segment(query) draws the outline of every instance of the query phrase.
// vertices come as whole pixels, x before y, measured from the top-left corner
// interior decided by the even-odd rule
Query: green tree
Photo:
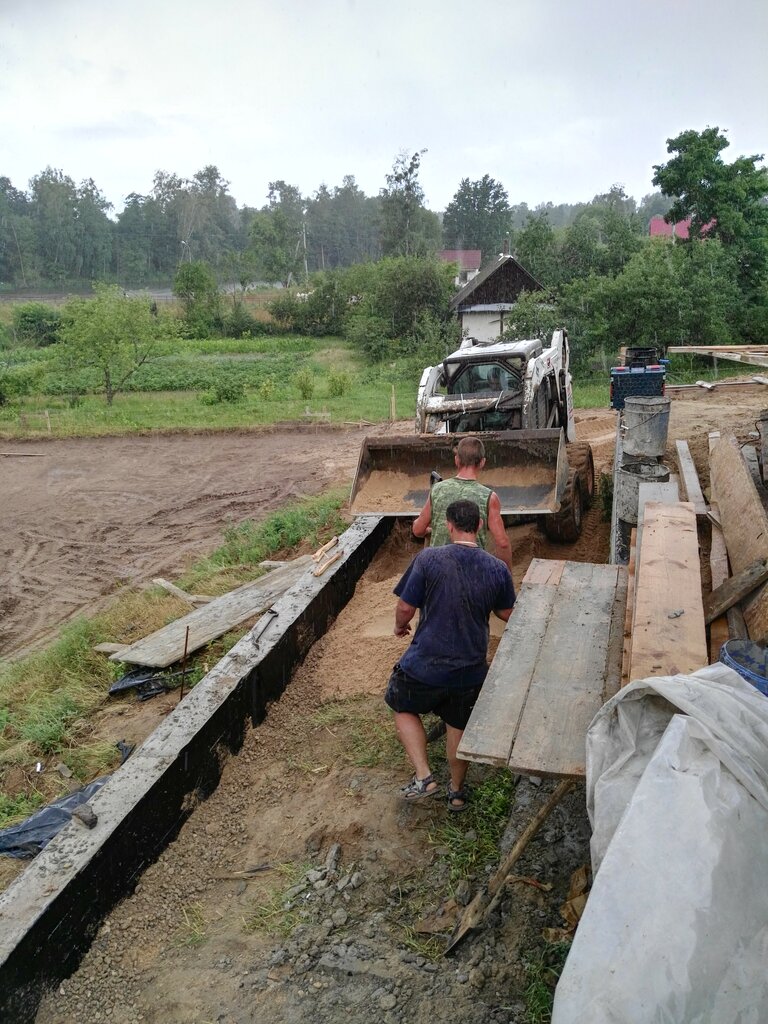
[[[346,291],[357,300],[349,305],[345,325],[345,334],[363,349],[369,358],[376,359],[403,352],[413,351],[419,345],[427,330],[425,314],[430,314],[429,333],[432,339],[436,323],[447,337],[452,319],[449,313],[449,302],[454,292],[452,267],[435,259],[410,256],[385,258],[377,263],[351,267],[345,274]]]
[[[512,234],[512,213],[506,192],[501,184],[487,174],[479,180],[471,182],[468,178],[462,179],[458,189],[445,211],[443,222],[444,244],[450,248],[481,249],[483,263],[489,263],[502,250],[505,238]]]
[[[173,285],[174,294],[180,299],[184,308],[184,319],[191,334],[196,337],[207,337],[216,329],[221,327],[221,304],[218,286],[215,276],[209,266],[200,260],[181,264],[176,273]]]
[[[523,228],[517,236],[515,246],[515,256],[526,270],[543,285],[551,287],[556,285],[559,279],[557,242],[546,211],[529,213]]]
[[[726,248],[732,248],[738,261],[741,283],[749,292],[764,283],[768,266],[768,206],[765,201],[768,191],[768,169],[756,166],[764,155],[742,156],[727,165],[720,154],[730,145],[725,135],[718,127],[708,127],[703,131],[688,130],[667,141],[667,152],[675,155],[665,164],[655,165],[653,183],[661,188],[663,194],[674,199],[666,219],[672,222],[691,217],[691,235],[701,237],[705,234],[719,238]]]
[[[424,193],[418,178],[421,160],[426,148],[409,156],[402,150],[395,159],[391,173],[386,175],[387,186],[380,191],[381,217],[381,249],[385,256],[424,256],[435,252],[439,247],[441,236],[439,218],[424,207]]]
[[[77,272],[79,244],[77,224],[77,191],[74,181],[60,170],[49,167],[31,180],[31,202],[41,274],[47,280],[60,282],[74,278]]]
[[[513,308],[507,316],[504,337],[511,340],[548,339],[554,330],[562,326],[560,314],[553,296],[543,291],[528,292],[524,291],[518,297]]]
[[[304,247],[304,215],[305,203],[298,188],[279,180],[269,183],[268,204],[255,214],[251,227],[251,248],[257,265],[267,281],[281,283],[287,288],[294,279],[303,279]]]
[[[127,298],[117,286],[96,284],[94,299],[74,299],[67,303],[62,312],[61,340],[56,350],[65,369],[92,368],[98,372],[107,404],[111,405],[115,396],[139,367],[152,358],[160,340],[175,337],[178,333],[178,323],[170,317],[153,312],[149,301],[139,298]]]
[[[75,225],[76,252],[74,270],[76,276],[90,280],[105,280],[111,273],[113,226],[107,212],[113,208],[92,179],[87,179],[76,190]]]
[[[31,205],[26,194],[14,188],[9,178],[0,176],[0,282],[21,285],[26,288],[36,276],[36,258],[34,229],[32,218]]]

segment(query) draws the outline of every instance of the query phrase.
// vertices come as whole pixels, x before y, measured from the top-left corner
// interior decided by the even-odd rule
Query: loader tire
[[[548,539],[557,543],[573,543],[581,536],[583,506],[581,476],[577,470],[571,467],[559,512],[545,517],[543,521],[544,532]]]
[[[567,445],[567,454],[569,466],[578,472],[581,478],[582,506],[585,511],[591,507],[594,499],[595,489],[595,474],[593,456],[590,444],[586,442],[578,442]]]

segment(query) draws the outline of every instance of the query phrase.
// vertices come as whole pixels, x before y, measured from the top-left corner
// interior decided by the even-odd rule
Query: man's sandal
[[[401,788],[401,795],[403,799],[410,802],[437,795],[440,789],[439,785],[432,774],[423,779],[418,779],[414,776],[410,783]]]
[[[453,790],[449,784],[447,795],[447,803],[449,811],[456,813],[464,812],[468,806],[468,794],[465,789]],[[455,801],[462,801],[456,804]]]

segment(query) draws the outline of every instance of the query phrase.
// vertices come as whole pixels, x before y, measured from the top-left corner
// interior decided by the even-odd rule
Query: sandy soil
[[[223,528],[248,518],[258,518],[291,501],[352,479],[364,430],[284,430],[266,434],[164,435],[3,443],[3,451],[20,455],[0,457],[0,655],[9,654],[50,633],[53,627],[125,584],[134,584],[160,574],[172,577],[194,556],[207,552],[220,543]]]

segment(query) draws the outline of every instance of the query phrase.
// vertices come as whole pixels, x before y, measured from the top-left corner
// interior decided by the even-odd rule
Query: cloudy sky
[[[270,180],[281,178],[310,194],[323,182],[333,187],[350,173],[367,194],[377,194],[398,151],[424,149],[421,178],[429,208],[442,211],[463,179],[490,175],[504,184],[511,202],[582,201],[620,181],[638,199],[651,190],[652,164],[666,160],[666,139],[688,128],[726,127],[731,143],[725,159],[768,151],[768,0],[399,0],[129,0],[0,0],[0,171],[20,189],[49,164],[78,181],[91,176],[119,211],[128,192],[148,193],[158,168],[187,178],[207,164],[216,164],[240,205],[262,206]]]

